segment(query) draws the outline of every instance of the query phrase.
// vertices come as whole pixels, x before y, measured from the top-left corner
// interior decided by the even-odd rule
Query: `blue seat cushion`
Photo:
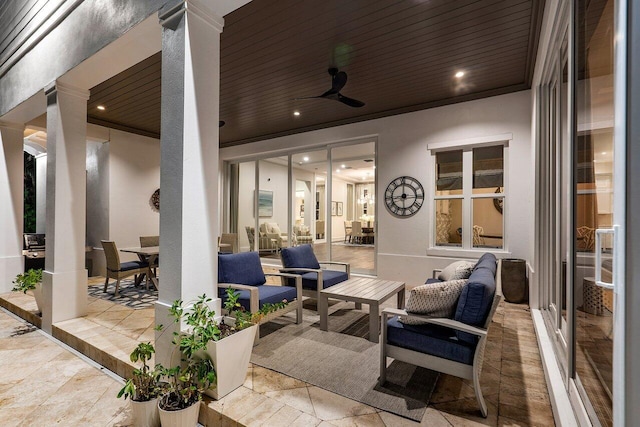
[[[442,280],[435,278],[428,278],[425,283],[426,284],[438,283],[442,282]]]
[[[286,300],[290,302],[296,299],[296,289],[288,286],[266,285],[255,286],[259,289],[259,308],[262,308],[265,303],[275,304]],[[238,302],[248,311],[250,311],[250,292],[247,290],[236,290],[239,294],[239,298]],[[218,289],[218,296],[222,299],[223,305],[227,298],[226,292],[227,288],[221,283]]]
[[[305,244],[307,245],[301,245],[289,248],[283,248],[281,251],[281,257],[284,268],[301,268],[320,269],[320,265],[314,253],[311,245]]]
[[[323,283],[322,290],[330,287],[341,282],[348,280],[348,276],[346,272],[331,270],[323,270]],[[302,286],[304,289],[308,289],[317,290],[317,272],[308,272],[302,275]]]
[[[496,266],[495,256],[492,254],[485,254],[480,260],[468,280],[468,282],[463,289],[459,299],[454,318],[456,320],[472,326],[483,327],[488,315],[493,302],[496,286],[495,280]],[[459,340],[472,344],[477,342],[478,337],[472,334],[458,331],[456,334]]]
[[[457,340],[455,331],[449,328],[436,325],[407,325],[400,322],[397,316],[388,320],[387,327],[387,342],[392,345],[439,357],[469,365],[472,365],[476,346],[475,343],[469,343]]]
[[[254,286],[263,285],[266,281],[260,260],[258,252],[245,252],[233,254],[218,254],[218,282],[222,284],[227,283],[233,283]]]
[[[120,264],[120,270],[118,271],[126,271],[148,267],[148,263],[147,262],[137,261],[132,261],[128,262],[125,262]]]

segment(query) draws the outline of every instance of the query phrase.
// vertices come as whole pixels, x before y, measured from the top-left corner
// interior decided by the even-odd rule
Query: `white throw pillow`
[[[451,318],[456,310],[457,303],[463,288],[467,282],[466,278],[450,281],[426,284],[417,287],[411,290],[406,306],[406,312],[441,318]],[[429,323],[423,320],[404,316],[400,316],[399,321],[405,324],[412,325],[419,325]]]
[[[442,270],[438,276],[438,280],[446,281],[462,279],[468,279],[472,272],[474,267],[475,267],[475,263],[466,261],[457,261],[447,266],[447,267]]]

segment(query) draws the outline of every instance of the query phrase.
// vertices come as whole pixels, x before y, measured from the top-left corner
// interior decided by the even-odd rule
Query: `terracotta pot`
[[[133,425],[136,427],[160,427],[160,422],[158,406],[158,399],[155,398],[148,401],[141,402],[130,400],[131,404],[133,419]]]
[[[43,297],[42,288],[42,284],[43,283],[39,282],[35,284],[35,289],[31,290],[35,298],[39,314],[40,313],[42,312],[42,308],[44,304]]]
[[[167,411],[161,408],[158,402],[158,406],[161,426],[166,427],[195,427],[198,422],[201,401],[200,400],[187,408],[175,411]]]

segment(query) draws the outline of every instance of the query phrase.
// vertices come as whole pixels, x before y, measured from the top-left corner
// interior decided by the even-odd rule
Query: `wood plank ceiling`
[[[225,27],[221,37],[221,84],[220,117],[227,124],[219,130],[221,147],[256,141],[283,135],[360,121],[530,88],[544,0],[316,0],[255,0],[225,17]],[[161,61],[158,53],[92,89],[88,106],[89,122],[156,137],[160,134],[160,89]],[[320,95],[331,87],[331,79],[326,70],[332,66],[348,73],[348,81],[341,94],[367,103],[363,108],[353,108],[338,102],[323,99],[299,100],[294,98]],[[459,71],[466,73],[461,79],[453,76]],[[106,111],[97,110],[97,105],[105,105]]]

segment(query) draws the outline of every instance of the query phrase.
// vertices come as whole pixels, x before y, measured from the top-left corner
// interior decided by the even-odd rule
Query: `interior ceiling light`
[[[344,164],[341,165],[342,168],[346,168],[346,165]]]
[[[340,173],[340,169],[336,169],[336,173]]]
[[[309,161],[309,157],[308,156],[304,156],[303,159],[303,161],[307,162]]]
[[[302,114],[298,111],[294,111],[293,114],[295,116],[299,116]]]
[[[604,151],[600,153],[603,155],[606,155],[607,153],[608,152]]]
[[[459,71],[455,73],[455,77],[458,78],[459,78],[463,77],[465,73],[463,71]]]
[[[105,111],[106,109],[106,107],[102,105],[98,105],[96,108],[101,111]]]

